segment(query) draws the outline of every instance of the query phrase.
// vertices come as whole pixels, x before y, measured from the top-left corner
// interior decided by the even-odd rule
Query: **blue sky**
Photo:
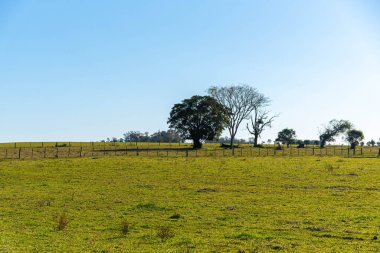
[[[121,136],[127,130],[154,131],[167,129],[166,123],[171,107],[182,100],[196,94],[203,95],[210,85],[250,84],[272,99],[269,109],[274,113],[280,113],[272,128],[263,134],[263,139],[275,139],[277,132],[286,127],[295,128],[299,138],[318,139],[318,128],[333,118],[351,120],[357,128],[364,131],[367,140],[380,138],[379,96],[380,90],[380,0],[332,0],[310,1],[299,0],[225,1],[147,1],[63,0],[59,1],[41,0],[0,0],[0,73],[1,109],[0,142],[23,141],[89,141]],[[238,136],[247,139],[249,135],[242,125]]]

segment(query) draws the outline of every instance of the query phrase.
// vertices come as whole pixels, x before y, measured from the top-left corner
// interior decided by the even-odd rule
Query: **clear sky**
[[[166,123],[171,107],[182,100],[196,94],[203,95],[210,85],[250,84],[272,99],[269,109],[274,113],[280,113],[272,128],[264,133],[263,139],[275,139],[277,132],[286,127],[294,128],[301,139],[318,139],[318,127],[334,118],[351,120],[357,128],[364,131],[367,140],[380,138],[380,0],[321,0],[317,1],[293,0],[229,1],[217,0],[172,1],[44,0],[0,0],[0,83],[1,101],[0,142],[23,141],[95,141],[110,137],[121,137],[128,130],[153,131],[168,129]],[[242,125],[238,137],[248,138],[249,134]]]

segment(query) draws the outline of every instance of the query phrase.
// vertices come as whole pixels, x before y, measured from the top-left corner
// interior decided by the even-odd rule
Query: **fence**
[[[280,150],[268,147],[258,148],[247,147],[239,148],[235,148],[233,153],[231,149],[209,148],[195,150],[188,148],[130,148],[126,147],[122,148],[116,146],[103,148],[95,146],[77,146],[73,147],[40,147],[6,148],[0,148],[0,159],[16,159],[39,158],[55,158],[88,157],[111,156],[146,156],[169,157],[223,157],[227,156],[246,157],[281,156],[329,156],[352,157],[380,157],[380,148],[358,148],[354,150],[346,147],[327,147],[322,149],[313,147],[311,148],[284,148]]]

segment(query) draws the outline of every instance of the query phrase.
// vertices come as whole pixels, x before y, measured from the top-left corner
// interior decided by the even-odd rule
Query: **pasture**
[[[43,159],[0,159],[0,252],[380,252],[380,247],[380,159],[374,158],[312,157],[184,157],[107,156],[103,157]]]

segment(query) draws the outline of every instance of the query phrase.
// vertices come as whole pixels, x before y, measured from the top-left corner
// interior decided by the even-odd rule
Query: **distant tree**
[[[376,142],[372,139],[371,141],[367,142],[367,145],[370,146],[375,146]]]
[[[251,116],[251,125],[252,129],[250,129],[248,122],[246,127],[248,131],[248,132],[254,136],[254,144],[253,142],[254,147],[258,147],[258,139],[265,128],[268,127],[270,128],[272,123],[274,119],[277,115],[270,117],[266,111],[261,111],[260,109],[256,109],[254,110],[254,114],[255,115]]]
[[[362,147],[365,145],[364,141],[361,141],[360,144],[361,148]]]
[[[171,129],[170,129],[166,131],[159,131],[155,133],[153,133],[150,137],[150,141],[153,142],[163,142],[167,143],[172,142],[183,142],[183,140],[181,136],[175,130]]]
[[[347,131],[346,141],[350,143],[351,147],[351,149],[355,149],[356,146],[364,139],[364,135],[362,131],[354,129],[350,129],[352,130]]]
[[[239,127],[243,120],[248,119],[253,110],[257,110],[268,105],[269,99],[259,92],[254,88],[247,85],[240,85],[236,86],[232,86],[220,87],[213,86],[208,89],[208,93],[214,98],[221,104],[227,108],[229,112],[228,117],[227,126],[230,136],[230,144],[232,148],[233,146],[234,140]]]
[[[295,142],[296,134],[295,130],[286,128],[284,129],[278,133],[278,136],[276,140],[277,141],[287,145],[288,148],[290,144]]]
[[[340,134],[344,133],[352,128],[352,124],[349,121],[345,120],[339,120],[333,119],[324,128],[320,133],[319,140],[320,138],[320,148],[324,148],[327,142],[335,141],[335,137]]]
[[[127,142],[138,142],[142,140],[143,138],[143,134],[141,132],[137,131],[128,131],[128,132],[123,134],[124,136],[124,141]]]
[[[168,120],[169,127],[176,129],[179,134],[184,138],[193,140],[193,148],[202,148],[202,140],[212,140],[219,137],[227,122],[227,112],[226,108],[213,98],[209,96],[194,96],[189,99],[184,99],[180,104],[175,104],[171,110],[169,119]]]
[[[268,144],[271,144],[272,142],[271,138],[270,140],[269,138],[267,141]]]
[[[230,142],[230,138],[227,136],[223,136],[225,137],[220,137],[218,141],[221,143],[229,143]]]
[[[309,145],[313,142],[311,140],[304,140],[304,145]]]

